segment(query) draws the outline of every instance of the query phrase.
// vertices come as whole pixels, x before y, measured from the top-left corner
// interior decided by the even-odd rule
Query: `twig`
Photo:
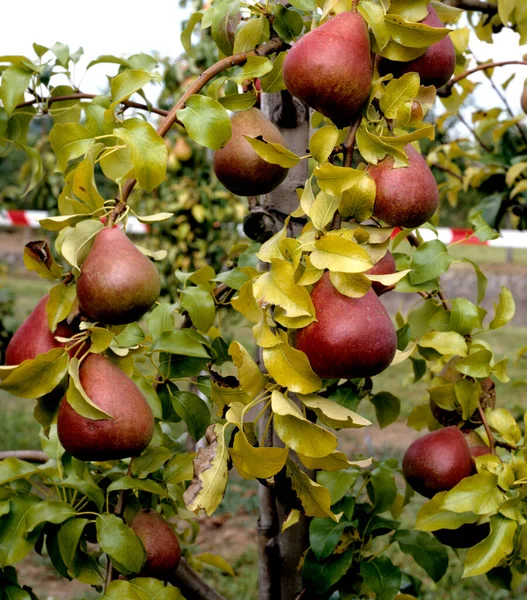
[[[479,12],[492,16],[497,13],[497,6],[493,5],[488,2],[477,0],[447,0],[445,3],[450,6],[451,6],[465,10]]]
[[[344,150],[343,167],[351,167],[352,163],[356,137],[357,132],[362,120],[362,115],[359,115],[355,121],[350,127],[347,137],[344,143]]]
[[[513,61],[506,61],[486,63],[468,70],[453,78],[441,88],[440,87],[437,94],[443,97],[450,95],[451,89],[455,84],[475,73],[479,71],[485,71],[492,68],[516,64],[519,65],[527,66],[527,61],[521,61],[515,60]]]
[[[42,451],[20,450],[13,451],[6,451],[0,452],[0,461],[9,458],[16,458],[21,460],[25,460],[31,462],[42,463],[46,463],[49,459],[48,455]]]
[[[463,181],[463,177],[460,175],[449,169],[448,168],[436,163],[431,164],[431,167],[436,168],[436,169],[446,173],[460,180],[461,181]]]
[[[496,447],[496,441],[492,433],[489,425],[483,408],[480,401],[478,401],[478,409],[480,417],[485,429],[488,438],[490,450],[491,454],[496,454],[495,445]]]
[[[457,116],[460,120],[472,134],[476,140],[480,145],[486,152],[491,153],[493,149],[489,147],[476,132],[474,128],[470,125],[462,115],[461,112],[458,112]]]

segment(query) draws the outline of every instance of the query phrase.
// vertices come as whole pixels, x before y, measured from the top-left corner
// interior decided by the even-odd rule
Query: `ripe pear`
[[[392,274],[397,272],[395,260],[391,252],[388,250],[384,256],[370,269],[365,274],[379,275]],[[395,285],[387,286],[380,282],[372,281],[372,287],[376,294],[379,296],[394,289]]]
[[[283,66],[283,75],[285,84],[290,93],[333,121],[340,127],[347,127],[358,114],[368,98],[371,90],[373,69],[368,28],[362,16],[356,12],[344,12],[332,18],[324,24],[308,33],[295,43],[286,56]]]
[[[439,194],[435,179],[430,169],[421,154],[410,145],[404,146],[408,157],[408,166],[394,169],[394,159],[389,155],[376,165],[368,165],[367,170],[376,183],[376,196],[374,208],[374,215],[389,225],[410,228],[418,227],[430,219],[436,211],[439,203]]]
[[[404,456],[402,466],[404,476],[409,484],[415,491],[428,498],[432,498],[437,492],[450,490],[462,480],[472,474],[472,459],[468,445],[462,433],[457,427],[451,426],[425,435],[411,443]]]
[[[521,97],[521,106],[524,113],[527,113],[527,84],[526,84],[523,89]]]
[[[187,162],[192,158],[193,154],[193,149],[185,138],[179,137],[176,141],[173,151],[174,156],[181,162]]]
[[[442,529],[432,532],[435,537],[443,544],[454,548],[463,549],[472,547],[486,538],[490,533],[490,527],[489,523],[484,523],[480,525],[476,524],[463,524],[457,529],[452,530],[448,529]]]
[[[81,364],[79,371],[80,382],[91,401],[113,418],[102,420],[92,420],[78,414],[64,397],[60,404],[57,423],[57,431],[60,442],[71,455],[80,460],[89,461],[103,461],[138,456],[150,444],[154,431],[154,420],[151,408],[137,386],[114,364],[109,359],[97,354],[89,354]]]
[[[286,142],[275,125],[257,108],[253,108],[235,113],[231,119],[232,127],[232,137],[223,148],[214,153],[214,171],[220,182],[229,190],[235,194],[242,196],[251,196],[267,194],[277,187],[286,177],[289,170],[279,165],[268,163],[258,155],[244,136],[255,137],[262,136],[267,142],[278,143],[285,146]]]
[[[365,295],[359,298],[353,298],[342,295],[331,283],[329,273],[325,273],[313,288],[311,296],[316,312],[316,321],[296,333],[295,347],[306,354],[315,373],[325,379],[343,378],[347,379],[369,377],[376,375],[386,369],[392,362],[396,349],[396,333],[388,313],[373,290],[369,290]]]
[[[137,513],[130,523],[130,527],[140,539],[146,551],[147,559],[139,577],[151,577],[163,580],[171,579],[178,566],[181,558],[181,550],[178,539],[172,528],[158,512],[146,509]]]
[[[143,255],[120,229],[106,227],[99,232],[81,268],[81,274],[77,281],[77,294],[81,310],[90,320],[110,324],[125,324],[138,320],[156,302],[160,294],[160,278],[157,269],[149,259]]]
[[[406,73],[415,72],[419,73],[421,85],[428,86],[434,85],[437,88],[441,87],[447,83],[453,75],[456,64],[456,59],[455,48],[448,34],[447,36],[440,41],[430,46],[422,56],[408,62],[402,62],[390,60],[381,57],[377,63],[379,74],[383,76],[391,72],[397,79]],[[435,9],[429,6],[427,17],[421,23],[434,27],[443,27],[443,24],[439,18]]]
[[[56,331],[53,334],[49,328],[46,311],[46,306],[49,299],[49,294],[46,294],[38,303],[31,313],[15,332],[6,349],[5,360],[6,358],[6,365],[17,365],[26,360],[34,359],[40,354],[46,353],[55,348],[64,347],[64,343],[58,342],[55,338],[56,336],[60,337],[69,338],[73,336],[75,332],[65,321],[58,324]],[[78,347],[72,350],[73,354]]]
[[[464,432],[465,440],[469,448],[470,453],[473,458],[480,456],[486,455],[491,453],[491,451],[479,434],[475,431],[471,430],[472,431]]]

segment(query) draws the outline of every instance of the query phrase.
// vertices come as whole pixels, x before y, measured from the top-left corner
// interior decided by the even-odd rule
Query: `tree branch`
[[[453,78],[442,87],[437,90],[437,94],[442,97],[450,96],[452,87],[464,79],[477,72],[481,71],[485,71],[492,68],[510,65],[518,65],[527,66],[527,61],[522,61],[514,60],[512,61],[508,61],[494,62],[483,64],[468,70]]]
[[[470,125],[462,115],[459,111],[457,115],[458,118],[472,134],[476,140],[480,145],[486,152],[491,153],[493,149],[489,147],[476,132],[474,128]]]
[[[6,451],[0,452],[0,461],[9,458],[16,458],[21,460],[25,460],[31,462],[42,463],[46,463],[49,459],[48,455],[42,451],[22,450],[17,450],[13,451]]]
[[[351,125],[346,139],[344,143],[344,150],[343,167],[351,167],[353,159],[354,148],[355,148],[356,135],[361,123],[362,119],[362,115],[359,115],[355,121]]]
[[[208,585],[200,575],[193,570],[185,559],[182,558],[174,576],[170,582],[179,588],[187,600],[226,600],[218,592]]]
[[[448,168],[436,163],[434,163],[430,165],[432,166],[430,167],[435,168],[438,170],[446,173],[460,180],[461,181],[463,181],[463,177],[460,175],[449,169]]]
[[[497,6],[493,5],[488,2],[477,0],[446,0],[445,3],[446,4],[453,7],[463,9],[463,10],[479,12],[492,16],[497,14]]]

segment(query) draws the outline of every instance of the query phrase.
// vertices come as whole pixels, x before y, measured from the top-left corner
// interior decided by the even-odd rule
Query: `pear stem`
[[[351,167],[353,160],[353,155],[355,147],[356,135],[361,123],[362,119],[362,114],[360,114],[352,124],[350,127],[347,137],[344,143],[344,150],[343,167]]]

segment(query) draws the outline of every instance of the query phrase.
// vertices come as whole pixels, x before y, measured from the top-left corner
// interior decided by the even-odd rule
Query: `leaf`
[[[135,533],[117,516],[106,513],[98,516],[95,521],[98,541],[102,551],[109,555],[116,564],[117,568],[126,575],[139,572],[145,563],[146,555],[143,545]]]
[[[348,521],[343,521],[337,524],[333,519],[327,518],[316,518],[311,521],[309,528],[309,539],[312,550],[318,560],[322,560],[331,555],[336,547],[345,528],[351,525]]]
[[[23,259],[25,267],[30,271],[38,273],[40,277],[50,280],[59,279],[62,274],[62,266],[56,262],[46,241],[34,241],[26,244],[24,248],[24,255]]]
[[[308,394],[317,391],[322,385],[320,378],[314,373],[305,354],[295,349],[289,345],[286,334],[280,333],[280,343],[274,346],[264,349],[262,354],[265,367],[278,384],[289,389],[292,393],[299,393]]]
[[[240,85],[242,85],[245,81],[257,78],[263,76],[268,73],[273,69],[273,65],[269,58],[262,56],[256,56],[250,55],[242,66],[237,68],[231,75],[230,79]]]
[[[374,266],[367,251],[355,242],[338,235],[327,235],[315,241],[315,250],[311,253],[310,258],[313,266],[318,269],[328,269],[331,271],[346,273],[363,273]]]
[[[212,515],[221,502],[226,488],[228,477],[228,452],[224,438],[226,426],[216,424],[210,426],[207,431],[207,439],[209,444],[206,448],[200,447],[194,462],[194,469],[195,475],[193,481],[184,494],[184,500],[188,509],[194,512],[204,509],[208,516]]]
[[[273,27],[281,38],[282,39],[287,42],[295,40],[301,33],[304,25],[303,20],[300,14],[294,10],[288,9],[280,5],[274,5],[273,10],[275,18],[273,22]]]
[[[338,144],[339,133],[338,129],[333,125],[327,125],[317,130],[312,136],[310,140],[310,152],[313,158],[319,163],[323,163],[327,160],[334,148]]]
[[[334,287],[343,295],[353,298],[359,298],[364,296],[371,288],[371,283],[367,276],[361,273],[354,274],[335,272],[330,272],[330,280]]]
[[[222,53],[228,56],[232,54],[236,28],[239,20],[239,0],[230,0],[213,5],[213,9],[211,29],[212,38]]]
[[[0,485],[4,485],[13,481],[20,479],[27,479],[38,472],[38,467],[29,463],[13,457],[10,457],[0,461]]]
[[[414,559],[436,583],[445,575],[448,567],[448,554],[446,549],[440,542],[430,535],[421,531],[397,530],[394,535],[394,540],[398,543],[400,548],[403,553],[411,555]]]
[[[188,429],[190,435],[196,442],[202,438],[210,424],[210,411],[206,403],[196,395],[192,393],[184,391],[178,391],[174,392],[170,391],[173,408],[180,418],[184,420],[187,425]]]
[[[24,100],[24,94],[27,89],[31,79],[32,73],[26,69],[16,65],[12,65],[3,70],[1,76],[0,97],[4,108],[8,117],[13,113],[17,105]]]
[[[181,293],[181,306],[183,310],[187,311],[194,326],[201,332],[206,333],[214,325],[216,311],[214,301],[208,289],[204,285],[186,287]]]
[[[414,100],[418,93],[420,84],[418,73],[406,73],[397,79],[394,79],[388,83],[380,100],[380,106],[386,118],[391,119],[397,119],[399,109],[403,103],[410,102]]]
[[[482,317],[477,306],[476,306],[466,298],[455,298],[452,302],[452,307],[450,319],[450,326],[452,330],[457,332],[462,335],[470,334],[475,329],[482,329]]]
[[[512,553],[514,546],[513,542],[515,532],[517,528],[517,523],[498,514],[491,517],[490,522],[491,532],[488,537],[470,549],[465,557],[464,566],[463,578],[470,577],[486,573],[498,565],[504,558]]]
[[[234,439],[233,447],[230,452],[231,457],[235,466],[241,475],[247,474],[250,476],[261,479],[266,479],[281,471],[285,464],[289,453],[288,448],[268,447],[253,447],[248,441],[243,431],[240,429]]]
[[[75,518],[64,524],[60,529],[58,533],[58,544],[61,557],[65,565],[68,569],[72,567],[74,563],[75,557],[82,533],[90,521],[87,519],[79,518]]]
[[[464,512],[452,512],[442,509],[442,504],[447,492],[440,492],[422,506],[417,514],[416,523],[416,529],[423,531],[435,531],[441,529],[457,529],[465,524],[473,524],[479,519],[478,515],[470,511]]]
[[[166,484],[176,484],[185,481],[191,481],[194,475],[193,460],[195,457],[195,453],[186,453],[184,454],[179,454],[175,456],[165,465],[163,479]]]
[[[231,357],[238,370],[238,378],[242,388],[251,398],[255,398],[265,387],[266,380],[260,369],[244,347],[238,341],[234,341],[230,344],[228,352]]]
[[[360,574],[369,587],[375,594],[377,600],[392,600],[399,590],[401,583],[401,572],[399,567],[395,566],[389,558],[384,556],[380,556],[369,561],[360,563]]]
[[[444,332],[434,331],[424,335],[419,341],[419,346],[426,348],[431,348],[444,355],[449,355],[466,356],[468,351],[467,343],[463,336],[453,331]]]
[[[185,108],[177,111],[177,117],[184,125],[189,137],[201,145],[214,150],[218,150],[224,146],[227,141],[231,138],[232,133],[231,122],[228,114],[225,108],[217,101],[209,97],[198,95],[191,95],[186,102]]]
[[[165,489],[157,482],[150,479],[139,479],[129,476],[123,476],[108,486],[107,491],[110,492],[124,490],[142,491],[162,497],[166,495]]]
[[[240,28],[236,35],[233,52],[235,54],[252,51],[258,44],[264,29],[264,17],[260,17],[248,21]]]
[[[279,391],[272,391],[271,405],[274,416],[274,427],[277,435],[286,445],[303,455],[315,458],[328,456],[337,448],[337,439],[332,433],[308,420],[294,403]]]
[[[471,512],[482,515],[495,511],[504,500],[504,495],[498,488],[498,479],[496,475],[488,472],[483,472],[472,476],[465,478],[446,494],[441,505],[442,509],[458,513]]]
[[[339,167],[328,162],[320,166],[315,167],[314,174],[317,179],[317,183],[322,190],[333,195],[339,195],[350,188],[357,184],[361,178],[365,176],[363,172],[347,167]]]
[[[46,353],[40,354],[33,360],[27,360],[8,374],[2,381],[0,385],[1,389],[17,397],[34,399],[39,398],[53,391],[61,382],[67,373],[68,367],[68,356],[63,348],[55,348]]]
[[[376,417],[380,428],[382,429],[397,420],[400,413],[400,399],[388,392],[381,392],[372,396],[370,399],[375,408]]]
[[[86,418],[94,420],[99,420],[111,418],[113,417],[98,407],[89,397],[85,391],[80,380],[80,376],[79,372],[80,364],[78,358],[71,358],[68,368],[68,372],[70,376],[68,390],[66,396],[66,400],[77,413]]]
[[[283,78],[282,71],[283,63],[288,52],[280,52],[273,62],[273,69],[264,76],[260,78],[261,90],[266,93],[275,93],[285,89],[285,84]]]
[[[331,504],[334,505],[345,497],[360,476],[360,470],[347,468],[342,470],[331,472],[321,472],[317,474],[317,481],[328,489],[331,499]],[[351,518],[349,514],[347,518]]]
[[[63,173],[66,169],[68,162],[84,155],[96,142],[91,131],[79,124],[75,123],[68,123],[64,124],[56,123],[50,132],[49,136],[49,140],[57,159],[57,169]]]
[[[236,575],[232,567],[223,557],[209,553],[202,553],[195,555],[195,558],[202,563],[212,566],[233,577]]]
[[[172,452],[167,448],[163,446],[157,446],[153,447],[148,447],[141,456],[134,458],[132,465],[132,474],[139,479],[144,478],[161,468],[168,460],[172,456]]]
[[[244,135],[244,137],[249,143],[255,151],[262,159],[271,164],[281,165],[284,168],[291,168],[297,165],[300,159],[295,153],[285,148],[282,144],[269,142],[260,137],[256,138]]]
[[[152,348],[152,352],[169,352],[167,353],[193,357],[210,359],[209,355],[201,343],[196,339],[186,330],[178,330],[174,331],[167,331],[161,334],[155,341]]]
[[[366,220],[372,215],[373,211],[376,193],[376,187],[375,182],[371,176],[365,175],[358,180],[356,184],[343,192],[342,198],[339,207],[339,213],[345,218],[353,217],[358,223]]]
[[[112,103],[110,108],[114,107],[118,104],[128,99],[131,95],[139,90],[153,79],[152,75],[146,71],[137,69],[126,69],[114,77],[111,81],[111,93]]]
[[[168,153],[166,145],[161,137],[150,124],[138,118],[126,119],[119,128],[114,129],[113,134],[125,143],[130,152],[130,156],[134,169],[134,174],[138,183],[145,191],[150,192],[165,180]]]
[[[51,332],[55,332],[57,325],[67,317],[71,310],[76,299],[76,285],[71,285],[67,286],[63,284],[59,284],[50,289],[50,296],[46,306],[46,311],[48,323]]]
[[[326,594],[350,569],[353,563],[354,551],[349,551],[339,554],[333,554],[322,562],[317,561],[313,552],[308,552],[304,561],[302,571],[302,576],[308,588],[318,594]]]
[[[319,419],[326,425],[335,429],[346,428],[358,428],[371,425],[370,421],[345,407],[331,400],[313,394],[306,396],[299,396],[299,398],[306,407],[314,411]]]
[[[497,329],[504,326],[511,321],[515,313],[515,303],[511,292],[506,287],[502,287],[499,297],[499,302],[494,304],[494,317],[489,325],[489,329]]]
[[[329,517],[337,523],[341,515],[334,515],[330,507],[330,496],[328,490],[315,482],[305,473],[289,458],[286,465],[286,473],[291,482],[292,489],[296,494],[302,505],[305,514],[309,517],[320,517],[322,518]]]
[[[392,39],[399,44],[411,48],[426,48],[440,41],[447,36],[450,30],[442,27],[432,27],[426,24],[409,22],[400,16],[389,14],[385,16],[385,23],[388,31]]]
[[[33,505],[26,515],[26,520],[25,524],[27,533],[31,533],[40,525],[47,522],[55,524],[60,524],[76,514],[75,510],[68,503],[57,501],[47,500]]]
[[[153,339],[160,337],[162,333],[170,331],[174,329],[174,305],[166,303],[160,303],[147,315],[147,327]]]
[[[135,322],[127,325],[119,334],[115,336],[115,341],[123,348],[132,348],[137,346],[141,344],[145,339],[145,335],[143,331],[137,322]]]
[[[26,519],[29,512],[35,504],[39,503],[41,499],[29,495],[12,497],[7,501],[9,504],[9,512],[0,518],[0,569],[9,565],[13,565],[21,560],[32,550],[40,532],[36,531],[26,536]]]
[[[492,430],[500,435],[506,443],[514,445],[518,444],[520,442],[522,435],[520,427],[512,415],[505,408],[499,408],[487,411],[487,417],[488,423]]]
[[[56,243],[57,247],[64,258],[74,267],[79,269],[86,257],[93,243],[94,238],[100,230],[105,227],[99,220],[86,220],[78,223],[75,227],[63,229],[60,233]]]
[[[193,58],[196,56],[191,43],[191,37],[196,25],[202,20],[203,16],[203,12],[193,12],[188,21],[186,26],[182,32],[180,37],[182,45],[188,55]]]
[[[450,266],[452,259],[448,254],[448,250],[444,244],[438,240],[432,240],[423,244],[417,248],[412,257],[411,267],[412,271],[408,276],[412,285],[418,285],[436,278],[444,274]]]

